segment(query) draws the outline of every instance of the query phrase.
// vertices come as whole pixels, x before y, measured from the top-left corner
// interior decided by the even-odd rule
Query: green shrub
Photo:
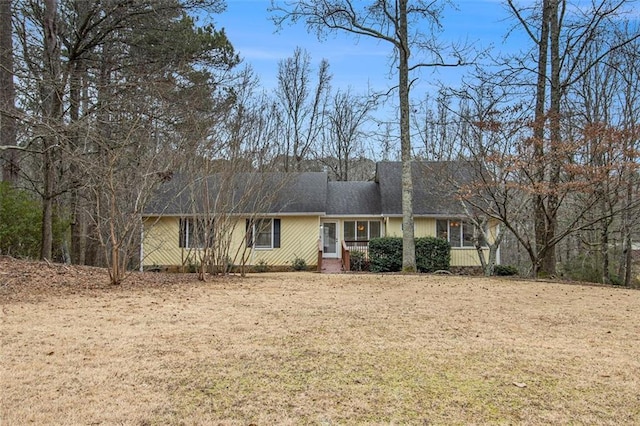
[[[307,270],[307,265],[305,260],[299,257],[297,257],[293,260],[292,264],[292,268],[296,271],[302,271]]]
[[[519,271],[518,271],[517,267],[510,265],[495,265],[494,268],[494,275],[499,276],[509,276],[518,275]]]
[[[265,260],[261,260],[259,261],[258,261],[254,268],[255,272],[262,273],[267,272],[269,268],[267,263]]]
[[[451,248],[449,242],[443,239],[432,237],[415,238],[416,256],[416,265],[419,272],[431,273],[440,270],[449,270],[450,264],[450,254]]]
[[[370,270],[373,272],[399,272],[402,267],[402,239],[397,237],[372,238],[369,243],[369,250]]]
[[[416,252],[416,264],[418,272],[433,272],[439,270],[448,270],[450,266],[450,244],[445,240],[432,237],[415,238]],[[372,239],[369,244],[370,271],[374,272],[399,272],[402,268],[402,238],[395,237],[380,238]]]
[[[32,194],[26,191],[13,188],[6,182],[0,182],[0,253],[17,257],[39,258],[40,253],[42,210],[40,203]]]
[[[197,272],[200,266],[200,262],[196,261],[190,257],[188,258],[187,267],[187,272],[189,273],[193,273]]]
[[[565,261],[562,265],[562,270],[564,275],[571,280],[584,281],[598,283],[602,282],[603,272],[602,273],[601,262],[599,256],[593,255],[581,255]]]
[[[366,256],[364,252],[358,251],[350,251],[350,271],[368,271],[370,266]]]

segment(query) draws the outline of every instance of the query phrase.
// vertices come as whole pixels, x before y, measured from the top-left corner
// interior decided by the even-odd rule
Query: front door
[[[323,222],[322,242],[323,244],[323,257],[328,258],[338,258],[339,251],[338,224],[337,222]]]

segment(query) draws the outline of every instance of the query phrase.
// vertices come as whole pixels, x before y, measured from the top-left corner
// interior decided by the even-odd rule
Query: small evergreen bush
[[[7,182],[0,182],[0,253],[16,257],[38,258],[40,253],[42,210],[40,203],[32,194],[26,191],[13,188]]]
[[[263,273],[268,271],[268,265],[266,261],[265,260],[262,260],[258,261],[254,268],[255,271],[259,273]]]
[[[350,251],[350,271],[369,271],[369,263],[364,253],[360,251]]]
[[[397,237],[383,237],[371,239],[369,243],[369,248],[370,270],[373,272],[399,272],[402,267],[402,239]]]
[[[302,271],[307,270],[307,265],[305,260],[299,257],[297,257],[293,260],[292,264],[292,268],[296,271]]]
[[[418,272],[430,273],[441,270],[449,270],[450,264],[450,256],[451,248],[449,242],[443,239],[432,237],[422,237],[415,240],[416,252],[416,264]]]
[[[509,265],[495,265],[494,268],[494,275],[499,276],[509,276],[518,275],[519,271],[518,270],[515,266]]]
[[[449,270],[450,264],[450,244],[445,240],[432,237],[415,238],[416,250],[416,265],[419,272],[433,272],[439,270]],[[385,237],[370,240],[369,247],[370,269],[373,272],[399,272],[402,268],[402,238],[396,237]]]

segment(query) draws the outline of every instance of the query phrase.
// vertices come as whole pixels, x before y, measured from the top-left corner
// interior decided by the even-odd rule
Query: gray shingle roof
[[[151,204],[144,210],[146,215],[184,215],[201,213],[207,211],[240,214],[262,213],[269,214],[287,213],[296,214],[360,215],[365,216],[375,215],[396,216],[402,214],[401,191],[401,162],[381,162],[377,164],[376,182],[329,182],[325,172],[281,173],[241,173],[229,176],[215,174],[203,179],[195,180],[181,174],[162,185]],[[474,175],[472,164],[461,161],[445,162],[413,162],[414,200],[414,216],[448,216],[465,214],[459,201],[456,197],[456,186],[470,181]]]
[[[413,161],[412,166],[412,172],[414,191],[414,215],[423,216],[460,215],[465,213],[456,195],[456,187],[460,184],[470,181],[473,175],[473,169],[470,163],[461,161],[435,162],[423,162]],[[402,215],[401,184],[402,162],[379,162],[377,166],[376,178],[380,185],[382,215]]]
[[[242,173],[231,176],[216,174],[200,179],[190,179],[184,175],[179,175],[162,185],[153,200],[145,210],[145,214],[178,215],[200,213],[205,211],[244,214],[260,212],[269,213],[324,213],[327,195],[327,174],[323,172],[306,172],[304,173]]]
[[[381,204],[379,187],[376,182],[360,182],[350,181],[346,182],[328,182],[327,205],[327,215],[360,215],[365,216],[381,214]]]

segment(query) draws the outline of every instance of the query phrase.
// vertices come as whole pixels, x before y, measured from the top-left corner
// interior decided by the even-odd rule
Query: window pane
[[[188,231],[187,219],[181,218],[179,221],[179,247],[182,248],[186,248],[187,246],[187,229]]]
[[[473,232],[474,234],[474,225],[470,223],[464,222],[463,225],[463,243],[464,247],[474,247],[475,245]]]
[[[356,235],[355,232],[356,227],[354,221],[347,221],[345,222],[344,223],[344,240],[351,241],[355,240]]]
[[[189,219],[188,222],[189,229],[188,236],[188,248],[198,248],[202,246],[202,240],[198,237],[200,237],[202,226],[202,220]]]
[[[448,241],[448,220],[437,220],[437,224],[436,235],[437,238],[440,238]]]
[[[367,240],[368,238],[368,221],[358,221],[357,224],[357,240]]]
[[[486,247],[488,246],[488,242],[483,235],[487,235],[489,235],[489,229],[487,224],[484,224],[483,228],[484,232],[484,234],[480,233],[479,238],[480,236],[480,243],[482,247]]]
[[[461,247],[461,222],[456,220],[451,220],[449,223],[449,241],[452,247]]]
[[[259,248],[272,248],[272,223],[271,219],[261,219],[256,222],[256,228],[255,246]]]
[[[369,224],[370,229],[369,230],[369,237],[370,239],[375,238],[379,238],[381,235],[381,229],[380,222],[378,221],[371,221]]]
[[[181,218],[179,226],[179,247],[184,248],[205,248],[206,235],[209,235],[208,247],[213,247],[213,220],[210,220],[211,225],[207,225],[207,221],[201,218],[197,219],[191,218]]]
[[[202,218],[197,221],[197,229],[195,230],[197,233],[197,240],[194,240],[194,243],[197,243],[197,248],[212,248],[214,245],[214,222],[212,218],[208,219]]]

